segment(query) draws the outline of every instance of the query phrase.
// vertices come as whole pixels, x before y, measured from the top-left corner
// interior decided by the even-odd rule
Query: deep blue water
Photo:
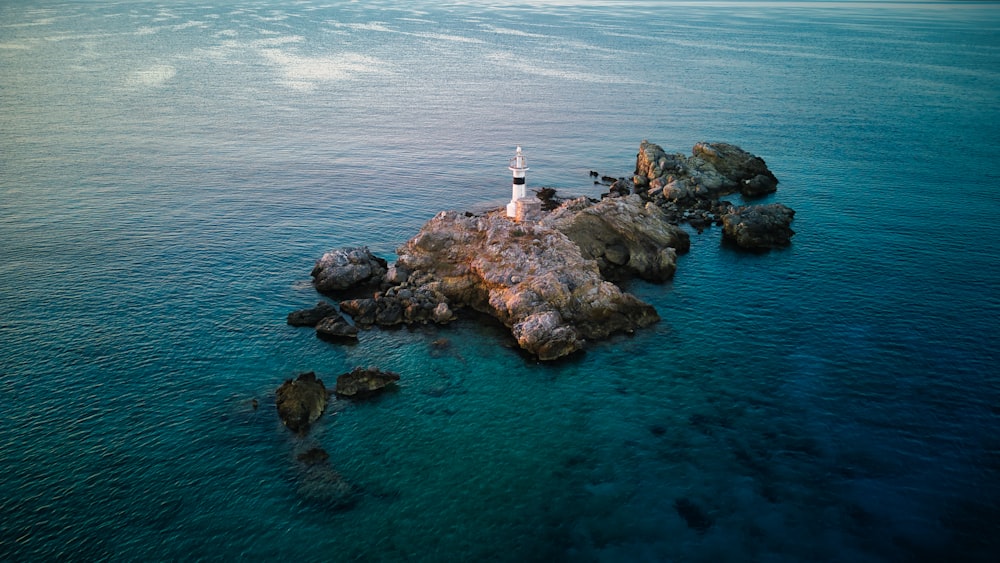
[[[44,560],[807,561],[993,561],[1000,552],[1000,226],[1000,5],[990,3],[628,2],[224,2],[67,2],[10,0],[0,13],[0,561]],[[721,246],[718,229],[695,235],[672,283],[627,286],[658,309],[664,321],[635,335],[593,344],[583,358],[542,366],[511,350],[503,331],[470,319],[448,327],[365,332],[356,346],[332,345],[284,324],[288,312],[317,302],[308,274],[315,259],[330,248],[364,243],[386,258],[439,210],[498,207],[510,196],[508,159],[518,143],[530,159],[529,186],[550,185],[567,194],[598,195],[587,171],[627,176],[642,138],[683,153],[700,140],[733,142],[764,158],[782,182],[773,197],[797,210],[791,248],[752,255]],[[305,440],[289,435],[274,415],[273,392],[284,379],[311,369],[331,383],[338,373],[370,364],[401,373],[399,390],[369,404],[334,404]],[[328,450],[335,469],[364,492],[354,508],[336,511],[302,499],[296,454],[316,444]],[[442,337],[452,343],[443,353],[430,344]]]

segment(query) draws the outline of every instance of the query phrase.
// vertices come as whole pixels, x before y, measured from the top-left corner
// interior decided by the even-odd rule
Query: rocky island
[[[562,201],[547,190],[541,212],[529,219],[512,220],[501,209],[479,214],[444,210],[426,223],[414,237],[397,249],[398,260],[391,265],[365,248],[348,248],[330,251],[318,260],[311,274],[317,290],[339,300],[339,312],[323,301],[316,308],[289,314],[289,324],[315,326],[319,336],[330,340],[356,338],[358,328],[418,323],[449,323],[463,307],[486,313],[507,326],[521,348],[541,360],[554,360],[584,349],[586,342],[648,326],[660,320],[655,308],[619,288],[615,282],[634,277],[659,283],[673,278],[677,257],[689,250],[689,234],[678,225],[686,222],[700,231],[713,224],[723,226],[723,235],[742,247],[758,249],[789,245],[794,211],[782,205],[736,206],[719,198],[734,192],[751,198],[776,191],[778,181],[762,159],[726,143],[697,143],[690,156],[667,153],[655,143],[641,142],[633,177],[613,179],[603,199],[578,198]]]

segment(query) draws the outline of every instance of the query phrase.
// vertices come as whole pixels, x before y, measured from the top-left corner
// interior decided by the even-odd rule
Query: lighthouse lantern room
[[[507,206],[507,217],[514,218],[518,216],[518,201],[522,199],[526,198],[526,177],[525,173],[528,169],[521,147],[517,145],[515,156],[510,159],[509,168],[512,172],[512,198],[510,202]]]

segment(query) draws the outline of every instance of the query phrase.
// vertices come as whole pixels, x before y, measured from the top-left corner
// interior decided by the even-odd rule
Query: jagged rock
[[[635,174],[642,178],[634,183],[638,185],[669,174],[681,172],[686,158],[681,154],[668,154],[658,145],[642,140],[637,158]]]
[[[651,281],[664,281],[672,278],[676,269],[676,255],[689,251],[690,243],[688,234],[670,222],[662,210],[652,203],[645,203],[640,196],[634,194],[627,197],[607,198],[595,203],[583,197],[568,202],[544,218],[543,224],[561,231],[578,246],[584,258],[596,260],[605,278],[623,278],[622,272]]]
[[[541,203],[541,211],[550,211],[556,208],[562,203],[562,199],[558,197],[556,189],[549,187],[543,187],[535,191],[536,197]]]
[[[296,311],[289,313],[287,317],[287,324],[293,326],[302,327],[306,326],[311,327],[315,327],[320,321],[329,316],[337,314],[336,308],[328,302],[324,301],[319,301],[315,307]]]
[[[335,391],[338,396],[354,398],[366,398],[375,394],[401,378],[398,374],[373,368],[364,369],[359,367],[350,372],[338,375]]]
[[[637,190],[633,179],[620,178],[611,183],[607,195],[613,197],[622,197],[627,196]]]
[[[325,253],[316,263],[312,271],[313,283],[317,290],[329,293],[343,291],[369,284],[376,284],[381,282],[387,271],[387,261],[372,254],[366,246],[358,248],[346,248],[335,250]]]
[[[735,242],[741,247],[753,249],[764,249],[776,247],[787,246],[795,232],[789,227],[795,215],[795,211],[781,204],[761,205],[737,207],[722,216],[724,235]]]
[[[679,154],[668,154],[659,146],[644,140],[637,155],[635,185],[648,184],[650,191],[661,196],[668,201],[690,204],[699,200],[717,199],[721,196],[738,191],[747,196],[756,196],[775,192],[778,181],[762,159],[732,144],[699,142],[694,146],[690,157]]]
[[[302,434],[307,432],[310,425],[321,416],[326,406],[327,394],[325,387],[321,379],[317,379],[314,372],[301,373],[296,379],[287,379],[276,391],[276,404],[279,416],[286,427],[295,432]]]
[[[433,312],[433,318],[436,323],[443,324],[447,323],[457,318],[450,308],[447,303],[443,302],[438,303]]]
[[[390,298],[377,299],[377,311],[375,317],[376,324],[383,326],[391,326],[403,323],[404,310],[399,300]]]
[[[386,282],[391,285],[399,285],[407,281],[410,273],[406,269],[394,264],[388,267],[385,277]]]
[[[377,301],[373,298],[363,298],[359,299],[340,301],[340,308],[343,313],[350,315],[356,324],[364,326],[371,326],[375,324],[378,307]]]
[[[499,213],[470,217],[456,212],[442,212],[426,224],[416,236],[397,250],[399,263],[411,271],[425,276],[424,288],[442,293],[450,304],[469,307],[490,314],[512,329],[519,344],[527,351],[547,360],[557,358],[582,348],[586,339],[605,337],[614,332],[630,331],[656,322],[659,318],[654,309],[602,278],[596,261],[585,258],[580,249],[568,236],[546,223],[515,223]]]
[[[317,337],[329,341],[357,340],[358,330],[356,326],[350,324],[342,315],[336,313],[323,318],[315,327]]]
[[[756,196],[774,192],[779,181],[768,168],[764,160],[734,145],[726,143],[712,143],[700,142],[694,146],[692,152],[693,156],[698,157],[709,163],[722,175],[741,186],[739,191],[747,196]]]
[[[532,351],[542,360],[552,360],[575,353],[583,348],[584,342],[575,328],[566,324],[557,311],[549,310],[529,315],[512,327],[512,333],[521,348]]]

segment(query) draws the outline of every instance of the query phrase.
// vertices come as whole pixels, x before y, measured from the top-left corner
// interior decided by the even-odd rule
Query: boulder
[[[566,324],[557,311],[548,310],[543,312],[530,314],[512,327],[512,333],[521,348],[532,351],[541,360],[552,360],[575,353],[583,348],[584,342],[575,328]]]
[[[433,314],[433,320],[439,324],[445,324],[457,318],[446,302],[440,302],[435,307]]]
[[[781,204],[769,204],[767,205],[743,206],[734,208],[722,216],[724,236],[742,247],[752,249],[765,249],[790,245],[790,240],[794,233],[790,226],[795,214],[794,210]]]
[[[399,380],[399,374],[380,370],[376,368],[359,368],[347,373],[341,374],[337,379],[335,391],[338,396],[360,399],[372,396]]]
[[[315,307],[296,311],[289,313],[287,317],[287,324],[293,326],[302,327],[306,326],[311,327],[315,327],[320,321],[329,316],[338,314],[336,308],[328,302],[324,301],[319,301]]]
[[[356,247],[333,250],[326,253],[317,261],[311,273],[314,285],[320,292],[331,293],[340,292],[367,285],[377,285],[382,281],[387,272],[387,261],[372,254],[367,247]]]
[[[276,404],[279,416],[286,427],[295,432],[305,434],[312,423],[316,421],[322,414],[326,406],[327,398],[327,391],[321,379],[317,379],[314,372],[301,373],[296,379],[287,379],[276,391]]]
[[[694,146],[692,152],[693,156],[711,164],[718,172],[739,186],[742,195],[755,196],[775,192],[778,180],[768,168],[764,160],[734,145],[726,143],[714,143],[700,142]]]
[[[335,342],[347,340],[356,342],[359,331],[357,327],[351,324],[339,313],[335,313],[324,318],[316,325],[316,336],[324,340]]]

